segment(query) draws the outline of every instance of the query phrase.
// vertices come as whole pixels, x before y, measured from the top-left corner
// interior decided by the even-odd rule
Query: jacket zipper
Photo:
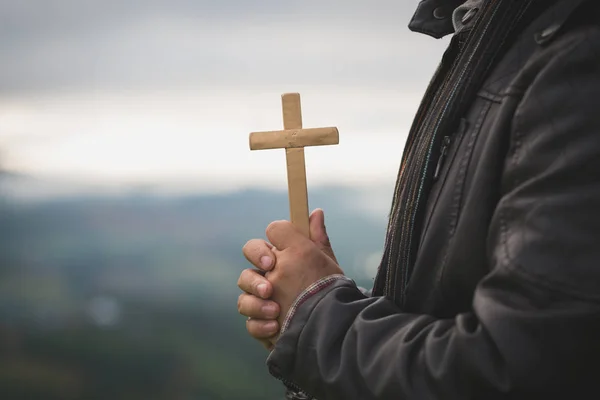
[[[401,289],[398,296],[397,289],[397,274],[392,272],[388,278],[388,284],[387,286],[392,293],[392,297],[395,301],[397,296],[400,297],[400,302],[404,305],[406,287],[408,282],[409,268],[408,269],[409,256],[402,256],[400,271],[400,281]],[[438,95],[437,93],[439,103],[433,107],[441,107],[443,116],[451,100],[453,94],[456,90],[459,84],[458,82],[453,86],[445,86],[450,82],[443,82]],[[456,54],[453,62],[459,59],[465,50],[464,44],[459,41],[461,33],[455,37],[457,45]],[[463,75],[469,65],[453,65],[447,73],[447,77],[450,78],[458,68],[462,68]],[[421,195],[423,185],[421,181],[421,188],[418,189],[417,200]],[[412,240],[412,233],[408,233],[409,248]],[[433,127],[434,131],[431,141],[435,141],[435,133],[436,127]],[[426,156],[428,159],[431,154],[431,149]],[[419,175],[414,178],[419,180]],[[464,32],[462,35],[468,34]]]
[[[448,76],[452,74],[454,68],[453,64],[460,55],[462,48],[460,47],[457,35],[453,39],[447,51],[445,52],[433,78],[428,87],[426,93],[420,106],[415,121],[419,121],[419,125],[425,123],[424,118],[425,116],[440,98],[445,91],[444,85]],[[375,281],[374,293],[378,292],[382,294],[387,293],[393,297],[396,295],[392,293],[392,283],[396,278],[396,271],[391,266],[391,257],[398,257],[393,251],[389,254],[384,254]],[[391,213],[392,216],[389,221],[386,234],[387,240],[395,241],[396,231],[396,220],[393,216],[396,214],[395,210],[398,205],[399,198],[394,194]],[[409,137],[406,146],[402,161],[403,164],[412,146],[417,139],[417,134],[420,128],[413,126]],[[397,179],[395,188],[393,192],[398,193],[399,189],[400,179]]]
[[[440,154],[437,163],[433,177],[434,182],[438,180],[443,166],[447,157],[447,155],[451,142],[451,137],[446,135],[443,139],[442,146],[440,150]]]
[[[316,400],[315,396],[314,396],[301,388],[296,384],[282,377],[280,373],[276,372],[273,368],[269,367],[269,371],[272,376],[283,383],[288,389],[293,389],[296,393],[294,394],[300,394],[307,397],[304,398],[307,400]],[[301,397],[297,399],[302,399]]]
[[[459,53],[458,58],[462,57],[461,53],[470,51],[469,57],[461,67],[457,80],[452,87],[448,87],[442,92],[443,106],[441,111],[437,118],[437,122],[431,128],[431,140],[429,145],[429,149],[426,153],[425,170],[421,172],[419,179],[420,183],[416,193],[416,203],[418,204],[423,193],[426,176],[428,160],[431,155],[431,150],[434,143],[440,125],[440,121],[445,117],[457,91],[465,82],[464,78],[467,72],[471,67],[474,55],[483,42],[482,35],[475,40],[470,50],[466,45]],[[407,252],[401,256],[400,277],[401,290],[399,295],[401,304],[405,304],[406,290],[410,273],[411,253],[416,213],[411,213],[407,236]],[[489,28],[494,16],[500,7],[496,4],[491,16],[487,22],[483,30],[483,36]],[[397,295],[396,280],[395,280],[392,287],[393,297],[395,300]],[[472,32],[468,34],[471,36]]]

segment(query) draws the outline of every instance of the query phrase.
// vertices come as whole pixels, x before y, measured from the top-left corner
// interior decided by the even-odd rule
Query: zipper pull
[[[451,140],[450,136],[445,136],[443,139],[442,145],[440,150],[440,154],[436,167],[433,178],[434,182],[438,180],[440,173],[447,155]]]

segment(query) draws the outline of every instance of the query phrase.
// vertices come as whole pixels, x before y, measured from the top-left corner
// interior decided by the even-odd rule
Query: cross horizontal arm
[[[279,131],[251,132],[249,141],[251,150],[258,150],[282,148],[296,148],[312,146],[331,145],[339,144],[339,133],[337,128],[333,127],[325,128],[293,129]]]

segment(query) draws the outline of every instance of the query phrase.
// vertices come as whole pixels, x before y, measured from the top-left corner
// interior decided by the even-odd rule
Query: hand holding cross
[[[310,237],[309,226],[309,213],[304,148],[308,146],[331,145],[339,143],[339,133],[336,127],[303,129],[302,122],[300,95],[296,93],[282,94],[282,106],[284,130],[280,131],[256,132],[250,133],[250,150],[257,150],[281,148],[286,148],[288,190],[291,221],[306,237]]]

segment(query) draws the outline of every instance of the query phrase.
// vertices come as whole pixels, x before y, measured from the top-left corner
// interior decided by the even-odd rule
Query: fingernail
[[[260,261],[263,268],[270,268],[272,265],[273,260],[272,259],[270,256],[264,256],[262,257],[261,257]]]
[[[257,290],[260,296],[265,297],[266,295],[267,289],[267,285],[264,283],[262,283],[257,286]]]
[[[262,311],[267,315],[264,316],[268,316],[272,317],[275,316],[276,312],[277,311],[275,306],[271,304],[269,304],[262,307]]]
[[[277,330],[278,326],[277,322],[275,321],[270,321],[264,325],[264,328],[269,332],[274,332]]]

